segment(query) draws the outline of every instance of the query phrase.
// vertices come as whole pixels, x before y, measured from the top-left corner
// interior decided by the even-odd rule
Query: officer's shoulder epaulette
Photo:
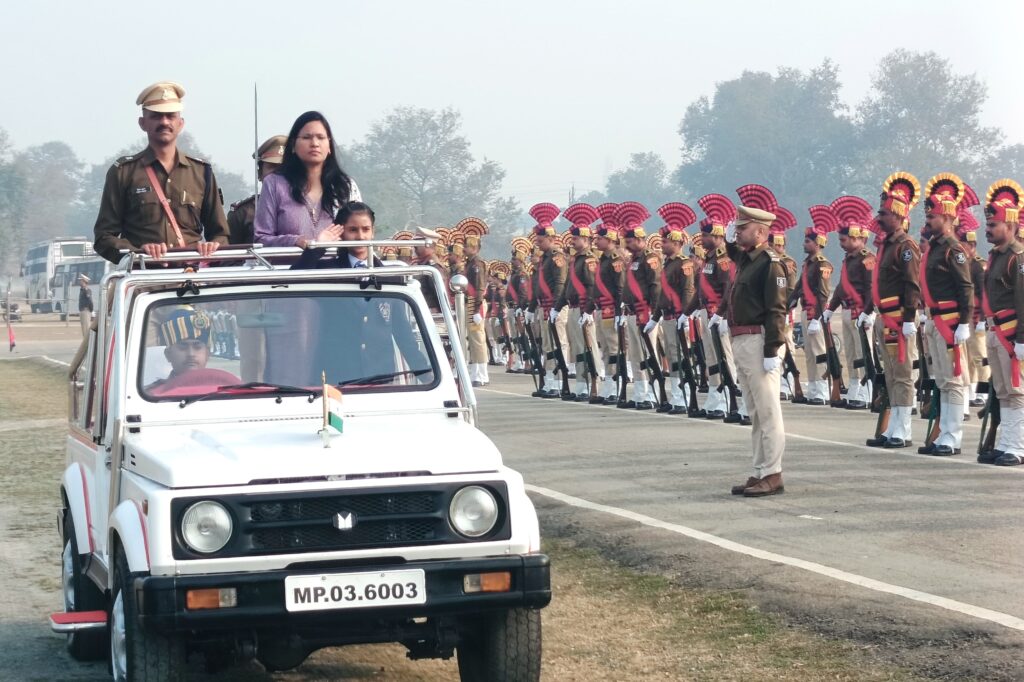
[[[781,263],[782,259],[777,253],[772,250],[766,250],[772,262],[777,262]]]
[[[231,204],[229,210],[235,210],[242,206],[255,201],[257,196],[255,194],[243,199],[238,201]]]
[[[820,254],[816,254],[816,260],[819,262],[827,262],[827,261],[826,257],[822,254],[818,253]]]
[[[131,162],[135,159],[135,155],[127,155],[119,158],[114,161],[113,165],[116,169],[123,165]]]
[[[860,250],[860,255],[865,257],[873,255],[868,249],[865,248]]]
[[[1019,241],[1015,239],[1010,239],[1009,249],[1015,253],[1020,254],[1024,253],[1024,244]]]
[[[716,258],[720,258],[728,255],[728,251],[724,243],[716,248],[715,254],[714,254]]]
[[[209,162],[201,158],[186,154],[185,156],[191,161],[194,161],[201,164],[206,165],[211,165]]]
[[[976,254],[974,257],[974,260],[980,262],[986,262],[986,260],[980,256]]]

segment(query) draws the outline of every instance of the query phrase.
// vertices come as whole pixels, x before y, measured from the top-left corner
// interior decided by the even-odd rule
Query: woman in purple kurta
[[[337,241],[342,229],[332,222],[338,208],[348,202],[361,200],[360,190],[338,164],[336,148],[329,124],[320,112],[310,111],[298,116],[289,133],[280,169],[266,177],[258,199],[254,227],[255,241],[269,247],[294,246],[305,248],[310,241]],[[267,357],[264,375],[267,382],[294,384],[306,382],[298,377],[319,376],[319,370],[306,366],[316,345],[319,327],[311,306],[293,300],[279,305],[266,304],[267,310],[279,313],[284,321],[283,326],[266,329]]]

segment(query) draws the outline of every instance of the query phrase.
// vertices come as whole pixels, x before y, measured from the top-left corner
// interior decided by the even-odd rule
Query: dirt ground
[[[717,589],[682,589],[662,575],[626,568],[583,546],[562,527],[559,539],[546,541],[545,548],[552,556],[554,601],[544,612],[544,679],[563,681],[613,680],[627,682],[654,680],[918,680],[908,672],[878,661],[866,647],[846,640],[828,639],[764,613],[751,601],[735,592]],[[65,653],[62,639],[48,631],[46,615],[59,608],[59,542],[56,532],[59,474],[64,465],[65,371],[31,361],[0,362],[0,469],[0,552],[0,616],[0,680],[107,680],[105,664],[77,664]],[[241,680],[458,680],[457,664],[453,661],[407,661],[398,645],[354,647],[317,652],[298,671],[270,675],[254,663],[212,678],[202,673],[199,661],[194,661],[196,679]]]

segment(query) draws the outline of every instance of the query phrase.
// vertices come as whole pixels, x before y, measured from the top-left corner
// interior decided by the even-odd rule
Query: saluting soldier
[[[735,270],[725,242],[726,227],[735,220],[736,210],[731,200],[720,194],[708,194],[698,199],[698,204],[707,217],[700,222],[701,244],[707,255],[697,280],[699,303],[696,320],[700,326],[702,344],[708,367],[709,391],[703,407],[695,415],[709,419],[724,419],[729,404],[722,387],[722,365],[726,364],[735,377],[735,369],[728,340],[727,328],[722,335],[724,319],[719,313]],[[724,357],[719,357],[711,335],[717,331],[720,335]],[[711,325],[718,325],[714,330]]]
[[[790,211],[780,206],[774,212],[776,216],[769,233],[769,245],[779,258],[785,268],[787,280],[787,301],[791,302],[800,278],[799,267],[796,262],[786,251],[786,231],[797,226],[798,222]],[[799,385],[799,376],[787,372],[786,355],[793,359],[793,365],[795,369],[795,355],[796,347],[793,333],[794,319],[792,305],[788,305],[785,323],[784,338],[785,338],[784,361],[780,385],[780,400],[788,400],[797,395],[802,395],[802,389]]]
[[[696,215],[692,208],[680,202],[671,202],[659,207],[658,212],[666,223],[660,231],[662,238],[663,266],[660,284],[660,294],[655,315],[659,321],[662,343],[669,362],[670,371],[678,371],[683,359],[679,335],[684,333],[690,346],[690,315],[694,313],[698,304],[695,283],[696,268],[692,260],[686,255],[685,250],[691,240],[684,229],[696,221]],[[679,375],[675,374],[667,380],[670,386],[669,404],[659,406],[659,411],[675,415],[685,413],[689,407],[687,396],[679,382]]]
[[[486,306],[484,299],[487,285],[487,266],[479,256],[482,236],[488,233],[488,225],[478,218],[470,217],[461,221],[453,228],[453,232],[462,236],[465,257],[464,274],[468,281],[466,296],[466,311],[469,345],[469,368],[471,381],[474,386],[482,386],[489,383],[488,366],[488,349],[485,326]]]
[[[831,334],[831,328],[827,323],[823,325],[823,317],[828,305],[833,267],[821,252],[827,243],[827,234],[838,227],[838,221],[829,206],[817,205],[809,208],[813,225],[805,230],[803,249],[806,255],[799,286],[794,293],[795,301],[802,304],[801,322],[804,334],[804,346],[807,380],[807,390],[803,399],[796,398],[793,402],[815,405],[825,405],[829,399],[828,382],[822,378],[827,357],[825,334]]]
[[[729,329],[739,378],[747,399],[752,423],[753,473],[745,483],[732,487],[731,494],[758,497],[783,493],[782,460],[785,447],[785,433],[779,396],[788,282],[785,269],[780,259],[767,245],[767,239],[775,214],[754,207],[740,205],[736,222],[736,244],[740,251],[736,257],[737,273],[728,300]]]
[[[968,256],[971,276],[974,287],[974,315],[972,321],[972,333],[965,346],[969,369],[968,406],[981,407],[986,403],[978,394],[982,387],[988,385],[990,380],[990,368],[988,362],[985,341],[986,323],[982,303],[986,265],[986,261],[977,254],[977,237],[976,230],[979,224],[969,207],[978,204],[976,196],[965,184],[965,198],[961,205],[958,220],[957,236]],[[973,196],[974,202],[969,201]]]
[[[600,395],[591,396],[586,352],[589,347],[594,368],[600,380],[604,380],[604,365],[598,352],[594,314],[597,295],[595,281],[598,273],[599,257],[591,246],[592,232],[591,224],[599,219],[599,214],[593,206],[585,203],[578,203],[568,207],[562,215],[572,223],[570,230],[574,251],[568,271],[568,280],[562,295],[556,303],[556,309],[568,305],[567,334],[574,355],[576,379],[575,394],[577,402],[604,403]]]
[[[527,317],[527,322],[540,321],[540,335],[544,352],[544,364],[545,390],[534,392],[534,396],[544,398],[556,398],[560,396],[555,377],[555,357],[556,348],[553,328],[560,318],[567,318],[568,312],[564,307],[560,312],[555,306],[566,284],[568,265],[553,223],[560,213],[558,207],[550,203],[541,203],[530,208],[530,215],[537,221],[534,232],[541,255],[537,268],[537,273]]]
[[[945,455],[959,454],[961,447],[964,405],[969,374],[966,369],[963,344],[970,338],[974,304],[974,291],[967,254],[954,235],[954,226],[965,191],[963,180],[951,173],[943,173],[930,178],[925,188],[926,221],[932,233],[926,258],[919,277],[922,293],[931,318],[925,326],[925,341],[930,351],[932,376],[940,392],[939,435],[930,445],[919,447],[920,454]]]
[[[994,450],[978,454],[978,462],[1014,467],[1024,463],[1024,384],[1022,380],[1021,363],[1024,358],[1024,280],[1024,245],[1015,236],[1019,229],[1021,212],[1024,208],[1024,187],[1011,179],[1002,179],[991,185],[986,194],[986,238],[993,247],[990,251],[983,293],[983,309],[988,322],[986,343],[991,370],[991,387],[999,401],[1001,419]]]
[[[657,325],[652,316],[653,308],[657,305],[660,287],[661,258],[647,247],[646,233],[642,224],[650,215],[649,211],[637,202],[622,202],[616,210],[616,221],[620,226],[625,248],[631,254],[631,261],[627,268],[622,298],[625,308],[620,310],[619,324],[625,327],[627,343],[627,357],[634,378],[632,399],[617,403],[618,408],[634,408],[640,410],[654,409],[658,400],[645,372],[646,362],[661,364],[657,352]],[[647,335],[653,353],[649,353],[641,334]]]
[[[620,237],[614,217],[617,204],[605,203],[596,208],[603,222],[596,228],[595,245],[600,253],[598,275],[595,279],[596,297],[592,302],[596,331],[606,373],[601,394],[605,405],[617,404],[616,381],[615,376],[621,371],[628,377],[627,367],[618,367],[617,363],[620,352],[617,325],[621,313],[620,306],[625,281],[627,264],[619,250]],[[610,371],[613,366],[617,367],[615,372]]]
[[[221,194],[209,162],[179,152],[175,143],[184,125],[182,99],[185,93],[181,85],[171,82],[159,82],[144,89],[135,102],[143,108],[138,124],[148,137],[148,147],[140,153],[119,158],[107,172],[98,214],[94,228],[96,253],[117,264],[121,259],[120,249],[140,251],[154,257],[164,256],[168,247],[195,247],[202,256],[208,256],[228,241],[228,229]]]
[[[231,205],[227,215],[227,221],[229,228],[230,244],[254,244],[254,232],[253,225],[255,217],[258,195],[254,194]],[[284,152],[287,139],[287,135],[276,135],[265,140],[253,154],[253,158],[257,160],[257,175],[260,182],[268,175],[276,171],[283,162]]]
[[[845,253],[839,284],[834,291],[826,312],[828,321],[841,304],[843,309],[842,318],[843,343],[850,379],[850,383],[846,397],[838,407],[854,410],[866,409],[870,400],[871,386],[863,382],[865,372],[864,351],[859,329],[871,330],[874,318],[874,306],[871,293],[872,276],[875,266],[875,255],[865,248],[873,213],[871,206],[865,199],[853,196],[842,196],[833,201],[831,207],[839,222],[839,242]],[[868,334],[869,345],[872,337]]]

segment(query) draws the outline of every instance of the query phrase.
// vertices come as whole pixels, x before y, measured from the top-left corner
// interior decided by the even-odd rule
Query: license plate
[[[423,570],[408,570],[292,576],[285,578],[285,594],[286,608],[289,612],[422,604],[426,603],[425,575]]]

